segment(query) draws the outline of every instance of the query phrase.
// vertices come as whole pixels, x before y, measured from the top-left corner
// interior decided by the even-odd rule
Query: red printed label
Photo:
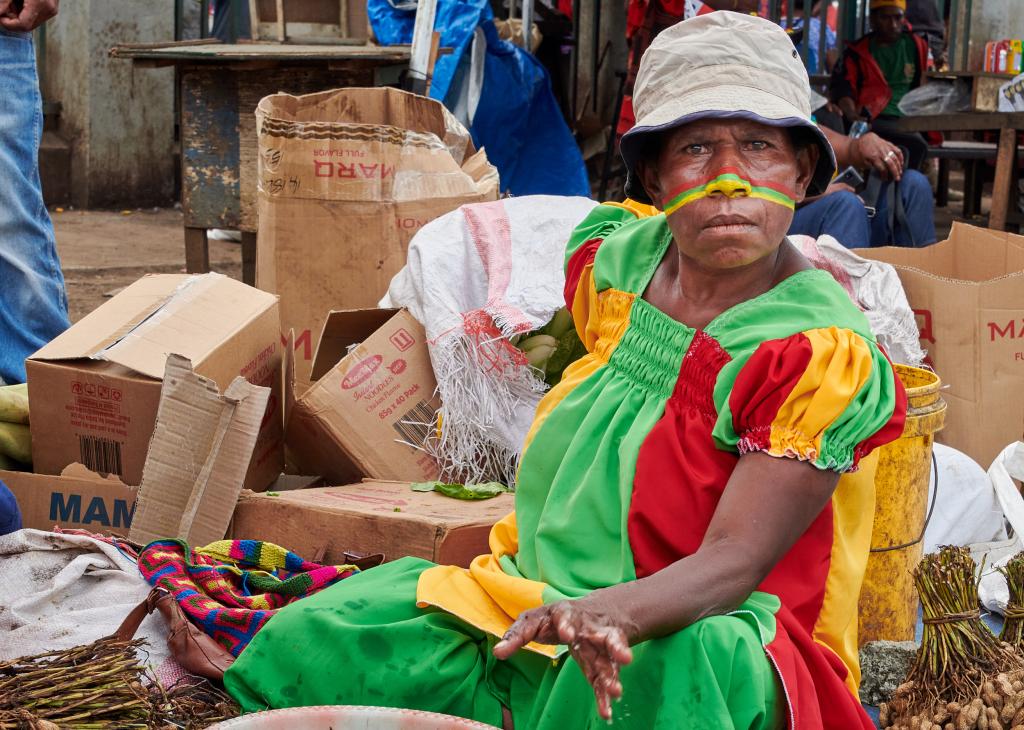
[[[359,362],[351,369],[342,381],[341,386],[343,390],[348,390],[356,387],[370,378],[377,369],[381,366],[383,359],[382,355],[374,355]]]
[[[415,338],[405,329],[401,328],[389,337],[389,341],[394,345],[399,352],[404,352],[408,350],[416,344]]]
[[[398,375],[404,372],[407,368],[407,364],[405,360],[401,359],[397,359],[388,366],[388,368],[393,374]]]

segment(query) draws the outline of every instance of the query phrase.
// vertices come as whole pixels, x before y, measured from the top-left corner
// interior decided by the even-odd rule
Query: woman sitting
[[[567,248],[566,299],[589,354],[568,369],[562,381],[542,401],[522,456],[514,512],[492,528],[489,553],[465,570],[409,557],[368,571],[284,609],[261,631],[226,674],[225,684],[246,710],[314,704],[360,704],[433,710],[500,726],[565,730],[605,724],[638,728],[871,728],[857,698],[857,601],[872,534],[874,449],[901,435],[906,395],[863,316],[829,274],[814,269],[785,238],[796,201],[826,188],[834,172],[834,154],[809,117],[808,77],[785,32],[766,20],[721,11],[678,24],[659,35],[643,58],[634,94],[639,124],[622,140],[632,199],[660,205],[663,215],[632,203],[599,205],[577,230]]]

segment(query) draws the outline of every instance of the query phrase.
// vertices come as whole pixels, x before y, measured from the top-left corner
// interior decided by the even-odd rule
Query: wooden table
[[[905,132],[923,132],[930,131],[951,132],[974,131],[999,131],[999,137],[989,227],[998,230],[1005,230],[1014,192],[1012,186],[1017,154],[1016,138],[1019,132],[1024,131],[1024,113],[997,113],[966,112],[960,113],[904,117],[898,121],[897,128]]]
[[[185,228],[186,270],[197,273],[209,271],[208,228],[238,229],[242,232],[243,281],[255,284],[257,143],[255,108],[262,97],[279,92],[302,94],[349,86],[378,86],[394,84],[408,64],[411,50],[407,46],[295,45],[268,43],[221,44],[214,40],[157,44],[123,44],[110,49],[111,57],[130,59],[137,68],[178,67],[182,204]]]

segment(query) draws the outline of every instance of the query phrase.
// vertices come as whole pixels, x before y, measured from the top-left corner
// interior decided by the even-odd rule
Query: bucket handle
[[[931,504],[929,508],[920,534],[917,539],[899,545],[876,548],[870,548],[870,553],[880,553],[899,550],[914,546],[922,541],[933,514],[937,500],[937,496],[939,477],[939,473],[937,467],[937,460],[933,449],[931,457],[934,480],[931,491]]]

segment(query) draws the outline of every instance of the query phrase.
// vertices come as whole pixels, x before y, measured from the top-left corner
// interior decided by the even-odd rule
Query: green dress
[[[566,648],[532,645],[504,663],[492,658],[492,645],[521,611],[648,575],[696,551],[740,455],[756,451],[844,473],[831,502],[748,600],[731,614],[703,619],[672,635],[636,645],[632,664],[622,668],[623,699],[613,707],[616,726],[643,728],[872,728],[857,699],[856,605],[869,547],[874,500],[872,450],[902,433],[906,397],[866,320],[828,273],[801,271],[760,296],[727,310],[701,330],[674,321],[641,297],[672,241],[664,216],[640,217],[626,205],[597,207],[575,231],[566,256],[566,299],[588,354],[570,367],[541,403],[523,452],[514,512],[492,528],[490,550],[466,569],[407,558],[367,571],[278,612],[226,673],[225,685],[246,710],[312,704],[365,704],[439,711],[501,726],[501,705],[511,709],[517,728],[603,728],[589,685]]]

